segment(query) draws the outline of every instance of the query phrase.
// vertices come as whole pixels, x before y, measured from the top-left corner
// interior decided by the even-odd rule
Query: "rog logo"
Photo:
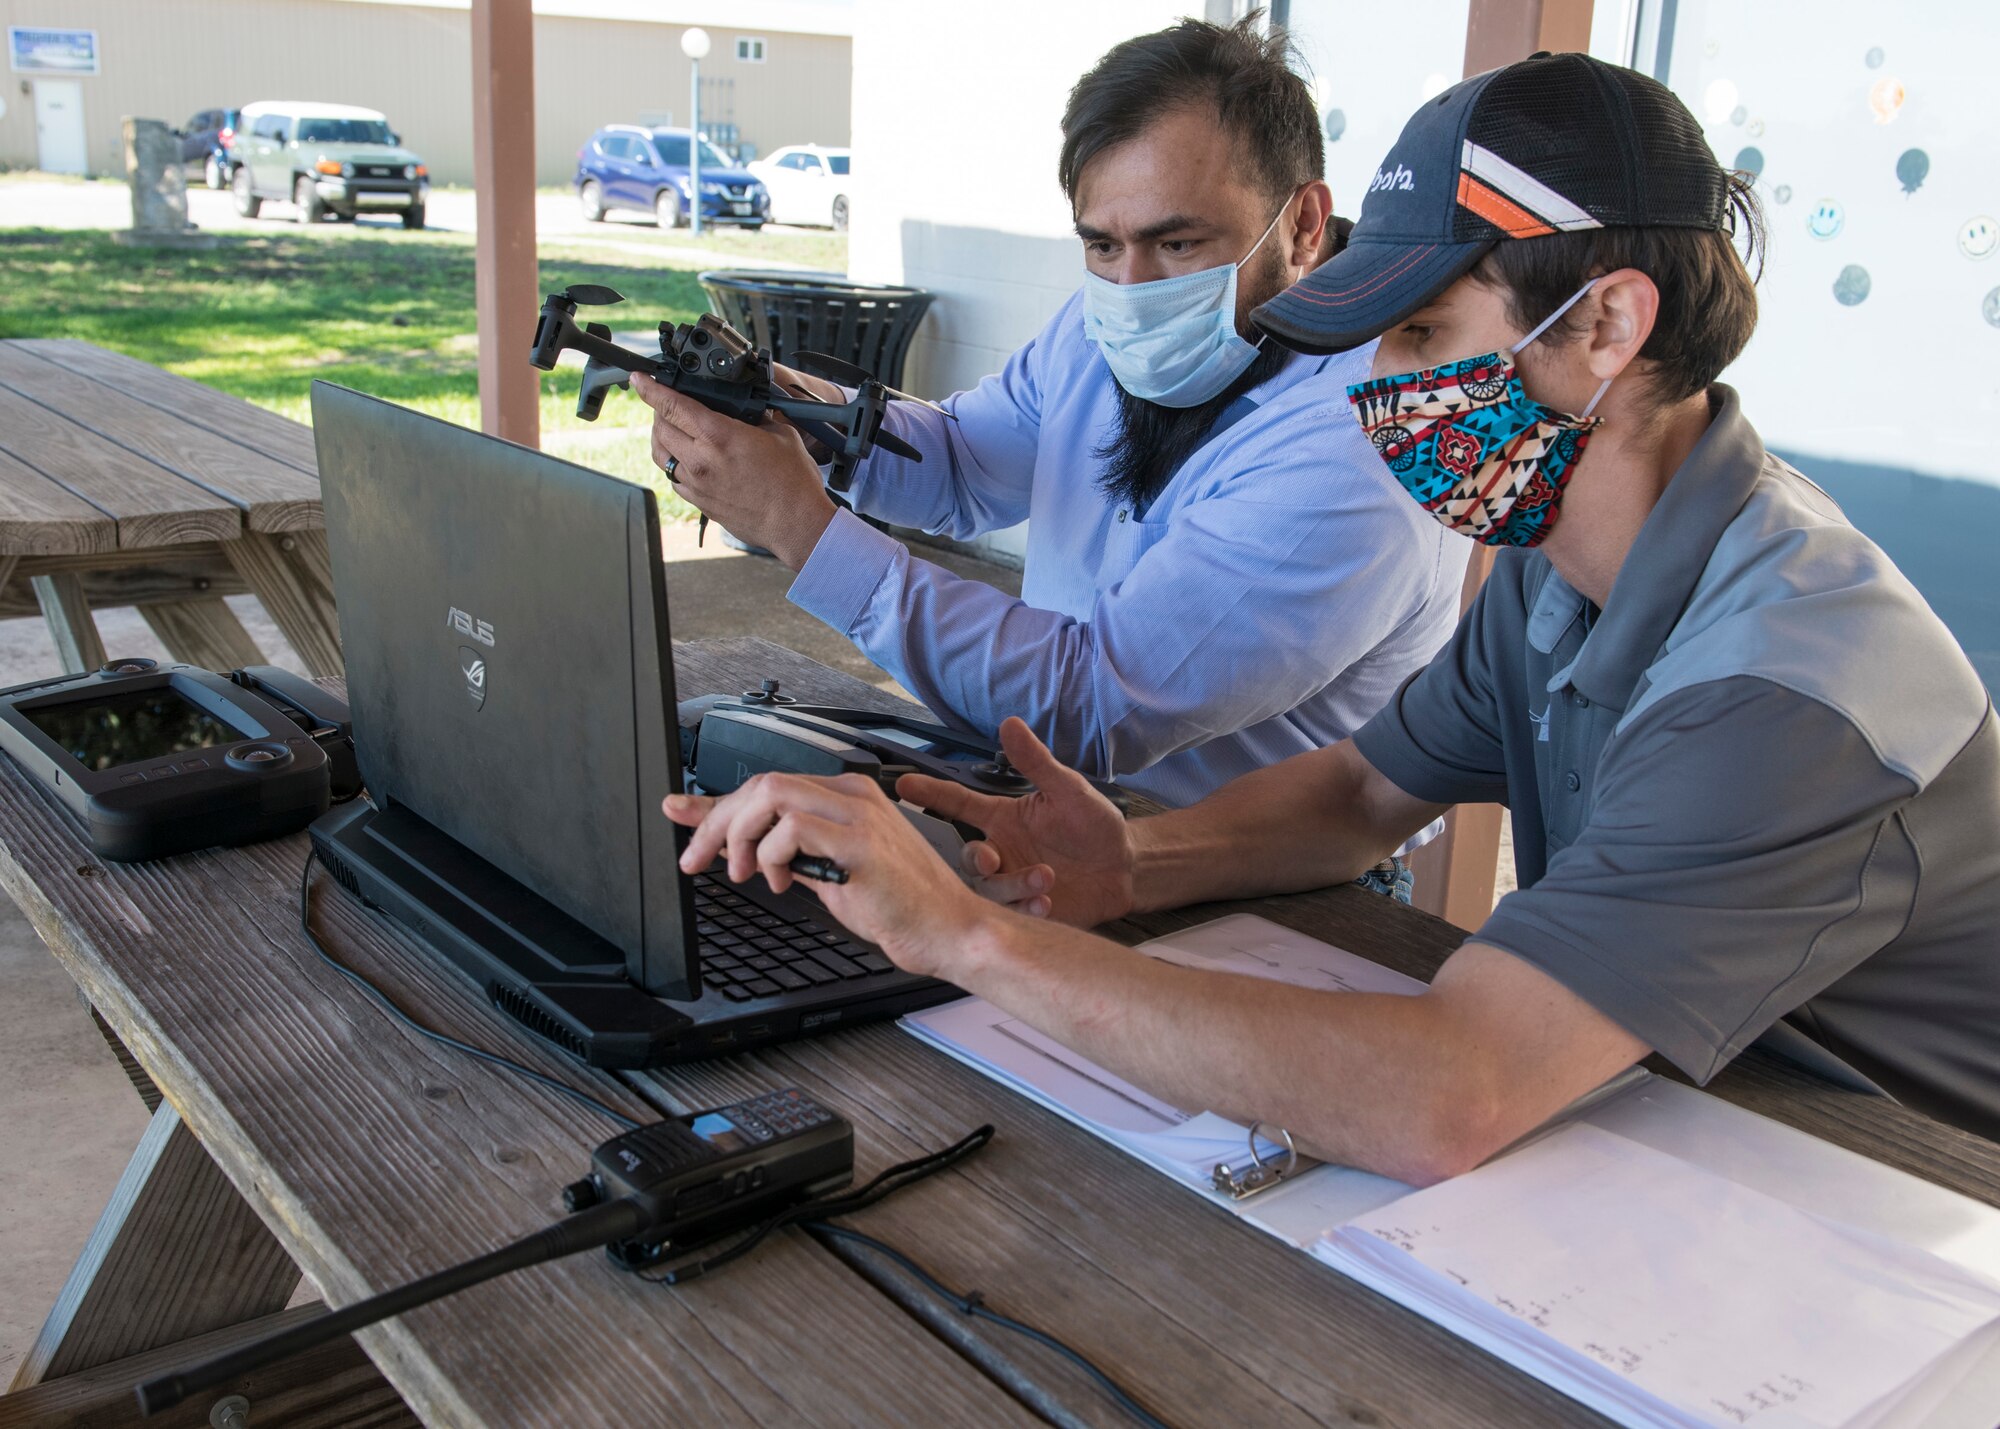
[[[458,667],[464,681],[463,690],[476,709],[483,708],[488,691],[488,667],[485,659],[477,648],[461,644],[458,648]]]

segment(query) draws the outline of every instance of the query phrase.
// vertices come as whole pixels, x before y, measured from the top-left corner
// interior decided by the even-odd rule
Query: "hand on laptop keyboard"
[[[969,946],[972,928],[1002,911],[967,887],[894,805],[874,780],[856,775],[827,778],[762,773],[720,800],[676,795],[665,801],[667,815],[682,826],[698,826],[682,855],[681,867],[691,874],[706,871],[718,855],[727,857],[729,877],[739,883],[760,872],[773,891],[783,893],[796,878],[786,865],[801,852],[831,858],[848,870],[848,883],[814,885],[819,896],[839,923],[875,943],[905,971],[951,979],[938,965],[954,951]]]
[[[892,970],[893,964],[879,952],[804,917],[792,918],[775,912],[729,886],[718,873],[705,873],[694,876],[696,924],[704,983],[735,1002],[841,982],[854,982]]]

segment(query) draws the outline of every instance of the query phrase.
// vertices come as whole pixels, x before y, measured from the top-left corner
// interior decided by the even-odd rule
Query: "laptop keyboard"
[[[721,876],[707,873],[693,876],[696,922],[704,983],[735,1003],[840,982],[856,982],[893,971],[893,964],[880,953],[806,917],[781,916],[739,892]]]

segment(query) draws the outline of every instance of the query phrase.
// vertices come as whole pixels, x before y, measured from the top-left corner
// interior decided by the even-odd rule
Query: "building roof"
[[[274,112],[296,117],[350,119],[386,121],[386,116],[382,111],[342,104],[297,100],[259,100],[243,106],[241,112],[247,119]]]
[[[855,30],[856,0],[532,0],[532,11],[538,15],[648,22],[680,26],[698,25],[731,34],[752,31],[852,37]],[[364,3],[469,10],[472,0],[342,0],[346,3]]]

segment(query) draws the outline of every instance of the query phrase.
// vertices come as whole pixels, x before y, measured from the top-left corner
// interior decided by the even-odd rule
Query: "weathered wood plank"
[[[108,659],[79,576],[73,573],[32,576],[30,582],[41,611],[48,625],[64,670],[70,673],[82,673],[99,669]]]
[[[10,454],[0,450],[0,553],[31,555],[109,551],[117,546],[117,525],[111,516]]]
[[[33,576],[74,573],[79,579],[86,599],[92,610],[249,593],[249,587],[223,555],[219,543],[200,543],[157,551],[116,551],[90,555],[0,557],[0,562],[16,561],[0,586],[0,620],[38,615],[42,609],[31,584]]]
[[[592,1112],[409,1033],[314,957],[295,928],[303,837],[143,865],[97,865],[72,826],[14,770],[0,763],[0,881],[330,1303],[342,1304],[520,1236],[557,1215],[556,1195],[611,1127]],[[414,1409],[429,1422],[525,1425],[615,1422],[874,1424],[889,1422],[1025,1422],[1021,1409],[822,1249],[789,1237],[727,1274],[678,1291],[647,1285],[590,1255],[500,1281],[365,1332],[361,1343]],[[354,901],[334,890],[316,900],[315,922],[333,949],[426,1023],[495,1048],[645,1114],[644,1104],[613,1079],[577,1066],[520,1036],[468,984],[417,951]]]
[[[19,1390],[282,1309],[300,1280],[297,1268],[222,1174],[170,1105],[159,1106],[36,1340],[23,1357],[11,1387]]]
[[[324,531],[303,531],[280,536],[246,531],[239,540],[226,543],[222,549],[314,676],[341,676],[345,669]]]
[[[310,1351],[288,1362],[255,1371],[230,1384],[144,1420],[147,1429],[210,1429],[212,1406],[229,1394],[249,1400],[249,1422],[257,1429],[412,1429],[420,1423],[350,1337]],[[205,1359],[319,1315],[325,1307],[315,1302],[0,1396],[0,1429],[128,1429],[138,1421],[132,1390],[140,1381]]]
[[[265,662],[264,654],[228,605],[219,596],[200,599],[146,604],[139,609],[142,616],[175,659],[201,668],[221,672]]]
[[[147,548],[232,538],[243,530],[242,510],[165,468],[119,446],[7,388],[0,388],[0,449],[115,520],[120,548]]]
[[[17,345],[0,343],[0,385],[125,449],[166,468],[243,511],[249,530],[282,531],[322,527],[324,522],[317,479],[252,446],[138,398],[120,386],[78,372]]]
[[[158,1110],[163,1101],[162,1094],[137,1060],[118,1038],[110,1026],[94,1008],[90,1008],[90,1017],[150,1115]]]
[[[198,382],[171,374],[149,363],[76,339],[24,339],[5,344],[111,385],[152,406],[183,417],[220,434],[238,440],[309,475],[318,475],[312,429]]]

